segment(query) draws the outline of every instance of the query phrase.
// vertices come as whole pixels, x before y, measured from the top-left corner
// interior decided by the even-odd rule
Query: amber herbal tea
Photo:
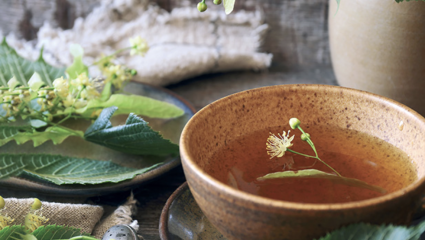
[[[229,143],[214,154],[206,171],[221,182],[246,192],[269,198],[287,201],[305,203],[342,203],[363,200],[384,195],[401,189],[415,181],[417,177],[415,169],[406,153],[386,142],[375,137],[349,129],[328,128],[324,126],[306,129],[321,161],[307,156],[315,156],[315,151],[307,141],[303,141],[300,137],[300,133],[293,129],[288,135],[276,135],[282,133],[282,127],[268,129],[248,134]],[[291,140],[283,154],[277,149],[266,148],[266,141],[271,137],[270,133],[275,133],[278,140],[282,139]],[[282,177],[261,179],[268,174],[292,175]],[[277,147],[282,147],[283,141],[275,143]],[[316,175],[317,173],[325,173],[329,175]],[[296,175],[301,173],[305,174],[301,177]],[[300,155],[292,152],[304,154]]]

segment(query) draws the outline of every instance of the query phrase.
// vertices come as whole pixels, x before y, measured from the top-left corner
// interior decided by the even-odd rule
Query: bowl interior
[[[213,154],[230,142],[248,133],[272,127],[280,127],[285,131],[289,129],[288,120],[293,117],[301,119],[303,128],[329,126],[355,130],[372,135],[389,143],[407,153],[410,157],[417,172],[418,180],[408,187],[419,185],[425,174],[425,147],[425,119],[414,111],[392,100],[376,95],[356,90],[333,86],[317,85],[281,85],[250,90],[228,96],[209,105],[197,113],[187,125],[184,134],[184,146],[188,161],[198,169],[200,174],[207,174],[203,170],[209,165]]]

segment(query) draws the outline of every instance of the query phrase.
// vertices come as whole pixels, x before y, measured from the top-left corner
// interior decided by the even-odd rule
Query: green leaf
[[[84,137],[88,141],[119,151],[132,154],[149,155],[160,155],[177,154],[179,150],[179,146],[164,138],[160,134],[149,127],[147,122],[133,114],[130,114],[126,121],[125,125],[113,127],[109,120],[117,109],[117,107],[111,107],[103,110],[98,118],[87,130]]]
[[[64,239],[69,239],[73,237],[80,236],[82,235],[81,230],[76,228],[66,226],[54,225],[45,225],[47,226],[42,226],[38,228],[32,233],[37,239],[38,240],[45,240]]]
[[[74,136],[83,137],[83,132],[69,129],[62,127],[50,127],[41,132],[36,131],[30,126],[20,126],[0,125],[0,146],[4,145],[10,141],[15,140],[18,145],[26,142],[32,140],[34,144],[34,148],[42,144],[47,141],[51,140],[55,144],[59,144],[63,142],[66,138],[70,136]]]
[[[23,174],[60,185],[65,184],[88,184],[115,183],[131,179],[137,175],[148,171],[162,164],[160,163],[141,169],[135,169],[124,167],[108,161],[100,161],[96,160],[72,157],[58,155],[38,154],[0,154],[0,179]]]
[[[411,240],[416,240],[420,239],[421,234],[425,231],[425,222],[421,222],[421,223],[415,226],[409,227],[402,226],[384,225],[379,225],[381,226],[367,224],[365,223],[353,224],[334,231],[319,239],[320,240],[336,240],[347,239],[376,240],[390,239]]]
[[[262,177],[257,178],[257,180],[263,180],[281,178],[320,178],[327,179],[334,182],[339,184],[343,184],[356,187],[363,188],[382,193],[386,193],[386,190],[378,186],[370,185],[360,180],[351,178],[341,177],[315,169],[304,169],[306,170],[292,171],[287,171],[271,173],[266,175]]]
[[[88,114],[90,115],[92,111],[97,109],[104,108],[113,107],[111,106],[119,107],[115,114],[126,114],[133,113],[137,115],[141,115],[153,118],[173,118],[181,116],[185,113],[183,110],[174,105],[169,103],[156,100],[148,97],[137,95],[112,94],[107,101],[96,99],[89,101],[86,107],[78,110],[76,112],[84,115]]]
[[[84,50],[83,49],[80,45],[76,44],[71,44],[70,49],[70,53],[73,55],[74,59],[72,65],[67,68],[66,71],[71,79],[76,79],[80,74],[85,73],[86,73],[88,77],[88,67],[84,64],[82,59],[84,54]]]
[[[233,11],[235,3],[235,0],[223,0],[223,5],[225,9],[225,13],[228,14],[229,14]]]
[[[16,126],[4,125],[0,125],[0,146],[1,146],[12,140],[14,140],[14,137],[20,134],[31,132],[33,131],[31,127],[29,126]]]
[[[44,84],[45,86],[45,84],[41,79],[40,75],[36,72],[35,72],[29,80],[28,83],[29,86],[33,92],[37,92]]]
[[[13,137],[17,143],[19,145],[31,140],[34,142],[34,147],[36,147],[42,144],[47,141],[51,140],[55,145],[58,144],[62,143],[65,139],[71,136],[83,137],[84,135],[82,131],[78,131],[64,128],[65,127],[58,127],[54,126],[48,128],[43,131],[37,132],[39,131],[35,131],[31,133],[26,132],[20,133],[16,135]]]
[[[28,233],[24,235],[21,235],[22,240],[38,240],[35,236],[30,233]]]
[[[30,121],[30,125],[34,128],[39,128],[44,127],[48,125],[47,123],[41,120],[37,119],[31,119]]]
[[[27,83],[35,71],[40,75],[41,79],[46,85],[51,86],[55,78],[61,77],[65,75],[64,68],[58,68],[48,65],[44,60],[42,56],[43,49],[41,50],[40,55],[37,61],[33,62],[23,58],[18,55],[14,49],[9,46],[4,37],[0,47],[0,86],[7,86],[8,81],[14,77],[18,83],[24,86],[28,86]]]
[[[113,82],[110,81],[106,82],[102,91],[100,99],[101,101],[105,101],[109,99],[112,93],[112,83]]]
[[[10,89],[11,90],[13,91],[19,84],[20,86],[20,81],[19,83],[15,77],[12,77],[8,82],[7,84]]]
[[[14,226],[9,226],[4,228],[1,230],[0,231],[0,240],[12,240],[10,239],[19,240],[24,240],[23,236],[27,234],[25,230],[25,227],[21,225],[12,225]]]

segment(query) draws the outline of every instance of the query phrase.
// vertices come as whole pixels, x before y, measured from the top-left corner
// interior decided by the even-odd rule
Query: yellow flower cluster
[[[82,108],[86,106],[88,101],[95,98],[99,97],[100,95],[99,91],[96,89],[101,87],[102,83],[95,80],[97,79],[89,79],[86,73],[82,73],[75,79],[70,80],[70,90],[68,90],[70,94],[67,95],[66,99],[63,100],[63,103],[66,108],[73,107],[77,109]]]
[[[3,110],[6,111],[6,117],[8,117],[13,116],[21,111],[25,111],[25,109],[20,108],[21,103],[25,101],[29,101],[30,97],[30,92],[27,88],[23,87],[19,87],[19,88],[4,90],[0,90],[0,102],[1,100]]]
[[[111,57],[104,57],[106,58],[100,60],[97,64],[97,65],[102,72],[105,77],[104,83],[111,82],[117,90],[122,88],[124,83],[130,80],[135,73],[134,70],[128,69],[122,65],[113,63],[113,58]]]
[[[42,226],[46,223],[47,223],[49,219],[45,218],[47,217],[42,216],[42,204],[40,200],[36,198],[35,198],[33,203],[31,206],[29,213],[26,215],[25,220],[25,227],[31,232],[35,231],[38,228]]]

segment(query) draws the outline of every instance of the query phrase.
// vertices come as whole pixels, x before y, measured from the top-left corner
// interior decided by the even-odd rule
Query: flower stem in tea
[[[313,150],[315,152],[315,156],[305,154],[297,152],[288,148],[294,145],[291,143],[295,136],[289,137],[289,130],[287,134],[283,131],[283,135],[278,134],[278,136],[271,134],[267,140],[266,147],[267,152],[271,157],[269,158],[278,157],[282,157],[286,151],[306,157],[316,159],[323,163],[340,177],[343,177],[337,171],[325,162],[319,158],[317,151],[310,137],[310,134],[304,132],[304,131],[300,126],[301,123],[299,119],[295,118],[290,118],[289,123],[292,129],[297,129],[302,132],[301,139],[307,142]]]

